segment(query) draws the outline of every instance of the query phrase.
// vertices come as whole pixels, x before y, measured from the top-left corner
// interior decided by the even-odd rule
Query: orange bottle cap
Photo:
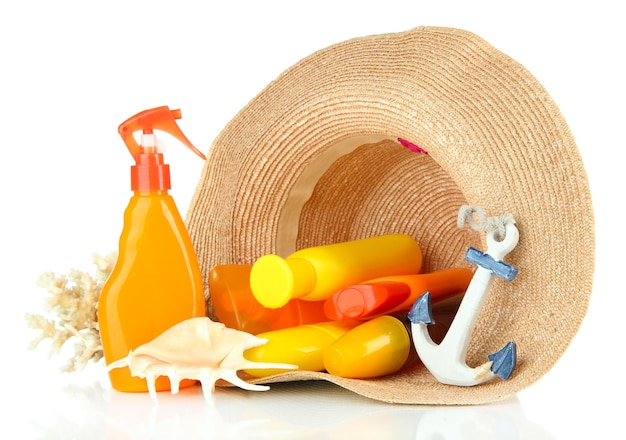
[[[391,282],[382,282],[358,284],[350,286],[337,292],[327,299],[324,304],[324,310],[327,317],[334,320],[347,319],[358,319],[364,317],[370,317],[381,311],[392,309],[407,299],[411,293],[410,287],[406,283],[389,281]]]

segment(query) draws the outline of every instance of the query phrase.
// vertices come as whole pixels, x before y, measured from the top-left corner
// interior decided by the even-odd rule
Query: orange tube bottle
[[[249,281],[252,264],[225,264],[215,266],[209,273],[209,286],[212,304],[218,319],[228,327],[254,334],[302,325],[328,321],[324,312],[324,301],[304,301],[296,299],[290,300],[285,306],[274,309],[267,308],[261,305],[252,294]]]
[[[167,107],[159,107],[136,114],[120,125],[119,132],[136,162],[131,168],[131,188],[134,192],[124,213],[124,226],[120,237],[118,258],[114,268],[101,292],[98,308],[98,319],[105,360],[107,364],[127,356],[131,350],[153,339],[167,329],[186,319],[205,315],[204,291],[202,277],[194,250],[184,223],[172,197],[168,193],[170,186],[169,166],[163,162],[163,155],[157,150],[157,141],[152,132],[156,129],[170,133],[203,159],[204,155],[191,144],[180,130],[175,120],[181,117],[180,110],[171,110]],[[128,368],[110,370],[109,375],[114,390],[128,392],[148,392],[146,380],[131,376]],[[157,391],[170,389],[169,379],[160,376],[156,385]],[[143,132],[140,146],[135,140],[133,133],[139,130]],[[193,381],[182,381],[181,387],[191,385]]]
[[[473,271],[463,267],[456,267],[420,274],[387,276],[369,280],[363,283],[349,286],[336,292],[324,302],[324,310],[328,319],[371,319],[379,315],[403,312],[408,312],[417,298],[427,291],[431,293],[432,301],[436,303],[460,293],[465,292],[473,276]]]

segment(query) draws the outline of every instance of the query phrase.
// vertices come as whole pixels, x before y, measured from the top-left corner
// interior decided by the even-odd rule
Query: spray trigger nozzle
[[[118,131],[133,157],[141,153],[147,148],[155,148],[158,153],[164,152],[164,145],[156,137],[153,133],[153,130],[161,130],[175,137],[196,154],[203,159],[206,159],[205,155],[196,148],[187,138],[176,123],[176,119],[180,119],[182,116],[180,109],[171,110],[166,105],[152,109],[143,111],[133,116],[125,121],[119,126]],[[141,146],[136,140],[134,136],[134,132],[142,130],[142,135]]]
[[[163,154],[166,146],[154,135],[153,130],[161,130],[175,137],[200,157],[205,160],[207,158],[190,142],[177,125],[176,120],[181,118],[181,110],[170,110],[167,106],[163,106],[141,112],[125,121],[119,126],[118,131],[135,161],[135,165],[131,166],[131,189],[135,191],[161,191],[171,189],[169,164],[164,163]],[[141,144],[138,143],[134,136],[136,131],[141,131]]]

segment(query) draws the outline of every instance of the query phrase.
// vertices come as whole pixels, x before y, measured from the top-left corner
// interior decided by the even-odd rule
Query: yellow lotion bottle
[[[370,238],[301,249],[284,259],[272,254],[263,256],[254,263],[250,276],[250,287],[256,299],[264,306],[270,308],[281,308],[290,300],[296,298],[309,301],[325,300],[335,292],[349,285],[359,283],[369,279],[392,275],[416,274],[420,271],[422,262],[422,251],[416,240],[407,234],[389,234]]]
[[[268,340],[267,344],[246,350],[243,355],[247,360],[255,362],[280,363],[287,363],[297,365],[299,370],[316,371],[324,371],[324,353],[330,346],[361,322],[343,320],[345,321],[332,321],[303,325],[261,333],[256,336]],[[246,373],[258,377],[263,377],[286,372],[285,370],[275,369],[246,369]]]
[[[168,193],[170,186],[169,166],[163,162],[163,156],[157,149],[157,142],[151,130],[158,129],[170,133],[204,159],[203,154],[191,144],[177,126],[175,120],[181,117],[179,110],[171,110],[165,106],[139,113],[120,125],[119,130],[137,164],[131,168],[131,187],[134,192],[124,214],[124,224],[119,243],[119,255],[115,266],[101,292],[98,308],[99,327],[105,359],[107,364],[127,356],[130,351],[151,340],[179,322],[194,317],[205,316],[205,307],[202,277],[194,250],[186,228],[173,199]],[[127,392],[148,392],[146,380],[131,376],[128,367],[109,371],[109,376],[114,389]],[[160,377],[156,384],[157,391],[170,389],[168,377]],[[133,133],[138,130],[143,130],[141,146],[134,140]],[[191,385],[194,381],[182,381],[181,387]]]

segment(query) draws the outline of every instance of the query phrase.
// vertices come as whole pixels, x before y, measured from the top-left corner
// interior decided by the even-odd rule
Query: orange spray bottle
[[[119,132],[136,162],[131,168],[131,187],[133,194],[124,213],[124,225],[119,241],[119,254],[114,269],[103,287],[98,304],[98,320],[105,359],[107,364],[127,356],[130,351],[151,340],[172,326],[186,319],[205,315],[203,280],[192,244],[184,223],[172,197],[168,192],[170,185],[169,165],[164,163],[163,154],[159,152],[153,129],[170,133],[204,160],[204,155],[191,144],[175,122],[181,117],[180,110],[172,110],[164,106],[142,112],[130,118],[119,126]],[[146,380],[131,376],[128,368],[110,370],[109,376],[114,389],[127,392],[148,392]],[[167,390],[171,387],[167,377],[159,377],[156,386],[157,390]],[[141,145],[133,138],[136,131],[142,131]],[[183,381],[180,387],[191,385],[193,381]]]

